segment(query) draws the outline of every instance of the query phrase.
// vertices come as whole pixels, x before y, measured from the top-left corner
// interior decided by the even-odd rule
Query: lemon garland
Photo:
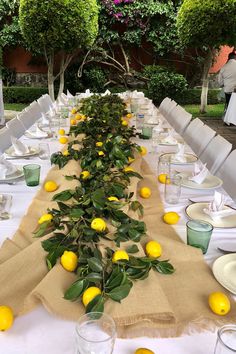
[[[77,124],[71,127],[70,134],[76,136],[81,133],[85,134],[84,140],[80,141],[75,138],[68,146],[67,155],[60,152],[52,155],[51,162],[62,168],[70,159],[79,160],[82,170],[80,176],[66,176],[67,179],[75,179],[81,183],[74,189],[68,189],[54,195],[52,199],[57,202],[58,208],[49,210],[39,221],[39,226],[35,232],[35,238],[54,232],[50,238],[42,242],[42,246],[48,253],[46,259],[49,270],[53,267],[59,258],[64,269],[77,273],[77,280],[65,291],[65,299],[74,301],[80,299],[86,308],[86,312],[97,311],[103,312],[105,300],[110,299],[120,302],[123,298],[127,297],[135,280],[142,280],[147,277],[151,269],[163,274],[170,274],[174,272],[173,266],[166,260],[160,261],[161,247],[156,241],[150,241],[146,246],[147,257],[137,257],[133,255],[139,251],[137,244],[146,233],[146,226],[144,222],[132,218],[123,211],[124,206],[143,215],[143,208],[139,201],[133,199],[133,193],[126,193],[131,178],[143,178],[127,165],[134,160],[134,151],[142,152],[141,148],[130,140],[135,134],[135,130],[126,124],[130,116],[125,110],[125,106],[121,99],[114,95],[102,97],[96,95],[84,100],[81,106],[73,109],[73,113]],[[115,242],[119,248],[122,242],[132,241],[135,242],[124,249],[114,250],[108,247],[103,255],[99,249],[99,243],[101,239]],[[143,196],[147,198],[151,195],[148,190],[143,190]],[[76,144],[80,144],[82,148],[78,151],[72,147]],[[109,231],[107,219],[115,231]]]

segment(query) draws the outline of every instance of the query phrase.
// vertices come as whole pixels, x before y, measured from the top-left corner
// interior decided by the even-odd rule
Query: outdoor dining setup
[[[37,353],[54,354],[78,353],[89,354],[149,354],[156,353],[169,354],[234,353],[236,349],[236,169],[235,161],[236,153],[229,142],[197,118],[193,119],[179,104],[167,96],[158,108],[140,91],[127,91],[116,95],[109,92],[94,94],[88,90],[75,96],[62,93],[54,103],[47,93],[33,102],[0,130],[0,330],[0,351],[9,354]]]

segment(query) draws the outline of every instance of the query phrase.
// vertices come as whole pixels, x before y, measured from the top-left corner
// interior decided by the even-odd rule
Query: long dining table
[[[43,306],[40,305],[32,311],[15,319],[13,327],[8,332],[0,332],[0,352],[8,354],[41,354],[42,352],[46,354],[71,354],[75,353],[75,322],[61,319],[47,312]],[[157,353],[167,354],[171,353],[180,354],[208,354],[213,353],[216,340],[216,329],[212,327],[212,331],[206,331],[198,333],[190,328],[186,334],[176,338],[149,338],[143,337],[128,339],[121,339],[117,338],[114,350],[114,354],[133,354],[138,347],[145,347],[150,349]],[[21,158],[12,160],[16,165],[21,166],[30,163],[41,164],[41,170],[40,185],[35,187],[27,187],[23,178],[13,184],[0,184],[0,194],[12,194],[11,219],[0,221],[0,245],[7,238],[11,238],[17,229],[21,220],[30,204],[35,194],[42,186],[48,171],[51,167],[50,160],[42,160],[36,155],[26,160]],[[157,183],[164,205],[165,211],[177,211],[181,217],[179,222],[174,227],[180,238],[186,243],[186,223],[188,219],[185,212],[186,206],[192,202],[188,200],[195,197],[203,200],[207,196],[214,194],[214,190],[196,190],[182,187],[181,197],[179,203],[171,206],[164,203],[164,185]],[[230,229],[214,229],[208,251],[204,258],[211,268],[215,260],[223,254],[217,248],[227,242],[235,243],[235,228]],[[153,148],[151,140],[136,139],[137,143],[146,147],[148,152],[144,157],[155,174],[157,174],[157,164],[159,155],[166,152],[175,151],[176,147],[161,145]],[[49,144],[51,154],[61,149],[62,145],[57,140],[47,139],[30,139],[22,137],[23,142],[33,147],[37,147],[39,143],[44,142]],[[193,166],[179,165],[175,168],[182,171],[191,170]],[[191,150],[187,145],[185,150],[191,153]],[[221,186],[218,190],[224,192]],[[234,296],[231,301],[235,301]]]

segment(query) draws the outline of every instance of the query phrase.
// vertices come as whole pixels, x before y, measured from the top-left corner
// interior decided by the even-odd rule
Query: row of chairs
[[[47,113],[53,106],[53,102],[48,94],[42,96],[36,101],[34,101],[27,107],[16,117],[7,122],[5,127],[0,130],[0,154],[4,153],[11,145],[11,135],[19,139],[25,132],[27,130],[34,124],[42,117],[42,113]]]
[[[175,130],[178,133],[182,136],[186,143],[190,146],[194,153],[198,156],[202,163],[206,163],[209,170],[212,174],[215,174],[223,180],[223,187],[227,193],[231,196],[232,199],[236,201],[236,181],[235,177],[236,173],[236,150],[232,151],[232,144],[220,135],[216,135],[216,133],[213,129],[206,125],[198,118],[192,119],[192,115],[174,101],[167,97],[161,102],[159,109],[162,114],[168,122]]]

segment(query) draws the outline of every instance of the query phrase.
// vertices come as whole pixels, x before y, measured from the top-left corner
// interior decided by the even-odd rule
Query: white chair
[[[0,130],[0,152],[3,153],[12,145],[11,138],[12,134],[10,130],[6,127],[5,127]]]
[[[236,202],[236,150],[233,150],[228,156],[226,160],[225,160],[216,174],[219,177],[223,180],[223,187],[224,189],[235,202]]]
[[[194,136],[188,143],[191,148],[197,156],[201,156],[200,155],[204,150],[217,133],[213,130],[213,129],[206,125],[202,125],[204,126],[199,126],[198,129],[197,133]]]
[[[172,126],[175,130],[175,131],[181,135],[189,124],[192,118],[192,115],[189,113],[182,107],[178,105],[172,109],[166,117],[168,121]]]
[[[24,134],[26,129],[25,128],[21,121],[16,117],[16,118],[12,119],[6,123],[6,126],[11,132],[14,137],[19,138]]]
[[[171,98],[166,97],[161,103],[160,107],[159,108],[160,113],[167,119],[168,114],[170,113],[173,108],[177,106],[177,103],[173,100],[169,99]]]
[[[183,133],[183,135],[182,135],[185,141],[189,146],[191,142],[198,133],[198,129],[205,124],[198,118],[196,118],[192,120]]]
[[[53,108],[53,102],[49,95],[47,94],[46,94],[42,96],[37,100],[39,105],[40,105],[41,109],[43,113],[47,113],[50,109],[52,106]]]
[[[226,159],[230,152],[232,148],[232,144],[226,140],[226,139],[219,135],[215,136],[217,137],[214,137],[200,156],[200,160],[204,163],[207,163],[207,167],[212,174],[215,174],[221,166]]]
[[[38,102],[35,101],[31,103],[29,107],[28,112],[30,115],[32,120],[32,124],[33,124],[41,118],[42,112],[40,105],[39,106]]]
[[[26,131],[27,130],[36,122],[32,119],[32,116],[30,110],[26,110],[26,111],[20,113],[17,117],[17,118],[21,123],[24,127]]]

